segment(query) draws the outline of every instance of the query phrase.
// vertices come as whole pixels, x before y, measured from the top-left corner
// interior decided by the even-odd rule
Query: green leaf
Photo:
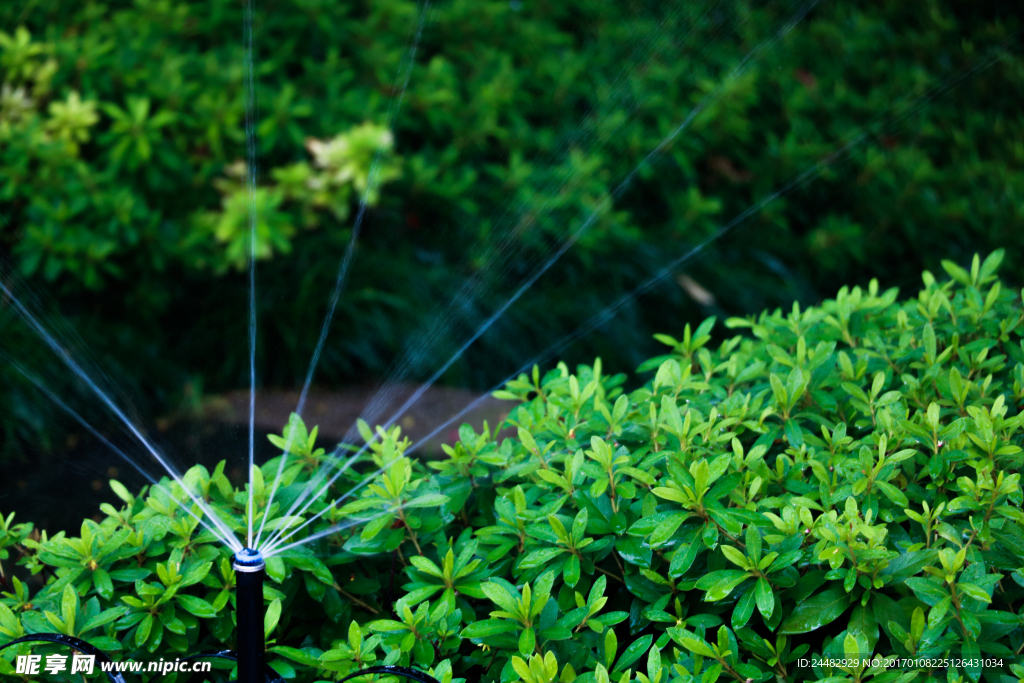
[[[782,381],[776,374],[772,373],[769,378],[771,387],[776,405],[783,411],[788,410],[788,395]]]
[[[582,508],[578,513],[574,519],[571,534],[574,546],[578,547],[584,537],[589,518],[588,512],[586,508]]]
[[[661,498],[682,504],[688,503],[690,500],[683,491],[677,489],[665,487],[655,487],[650,491],[655,495]]]
[[[754,593],[758,609],[765,620],[770,619],[776,602],[769,583],[764,577],[760,577],[757,581],[754,588]]]
[[[687,545],[682,546],[676,550],[672,557],[669,570],[669,575],[674,578],[682,576],[692,565],[703,546],[700,542],[695,541]]]
[[[957,590],[976,600],[978,600],[987,604],[991,603],[991,598],[986,591],[975,585],[967,583],[958,582],[956,585]]]
[[[639,638],[627,647],[616,664],[613,673],[623,671],[643,656],[649,649],[653,640],[653,634],[648,634]]]
[[[747,590],[741,596],[731,614],[731,622],[734,630],[744,627],[748,622],[753,613],[756,604],[755,597],[755,590]]]
[[[720,548],[727,560],[740,567],[745,570],[749,568],[750,564],[750,560],[740,551],[733,547],[722,544]]]
[[[560,556],[570,551],[563,548],[546,548],[532,552],[524,557],[521,562],[520,566],[524,568],[531,568],[545,565],[555,558]]]
[[[510,589],[492,579],[490,582],[481,584],[481,589],[487,597],[505,611],[516,615],[520,611],[519,594],[513,594]]]
[[[285,562],[303,571],[311,572],[319,581],[327,585],[333,585],[334,579],[329,568],[319,558],[308,555],[290,555],[284,558]]]
[[[706,590],[705,601],[718,601],[729,595],[734,588],[751,576],[749,572],[737,570],[718,570],[705,575],[699,579],[696,585],[698,589]]]
[[[147,578],[152,572],[147,569],[139,568],[137,569],[122,569],[109,571],[108,574],[111,579],[115,581],[133,582]]]
[[[685,636],[679,636],[673,635],[672,638],[678,642],[693,653],[706,657],[713,658],[715,655],[714,650],[704,641],[696,638]]]
[[[267,608],[264,617],[264,626],[265,638],[269,639],[277,625],[281,615],[282,603],[280,599],[274,599]]]
[[[536,635],[534,630],[532,627],[524,630],[521,634],[519,640],[519,652],[525,656],[533,653],[536,647]]]
[[[938,553],[933,549],[923,549],[909,552],[889,561],[888,565],[880,572],[881,576],[889,578],[893,583],[900,583],[912,577],[921,572],[923,567],[936,562]]]
[[[971,285],[971,278],[968,272],[953,262],[945,259],[940,262],[943,268],[954,280],[963,285],[967,286]]]
[[[152,614],[146,614],[145,616],[139,624],[135,633],[134,642],[136,648],[140,648],[145,644],[149,637],[154,624],[154,618]]]
[[[441,494],[425,494],[416,497],[403,504],[403,507],[408,508],[435,507],[440,507],[448,502],[449,497]]]
[[[130,506],[130,505],[134,504],[134,498],[124,485],[116,480],[111,479],[109,484],[115,495]]]
[[[675,513],[670,515],[665,521],[656,528],[650,536],[649,542],[653,546],[660,546],[668,541],[673,537],[680,526],[690,515],[689,513]]]
[[[925,349],[926,357],[929,363],[933,363],[936,359],[937,353],[937,343],[934,329],[931,323],[927,323],[923,328],[922,337]]]
[[[581,567],[579,557],[575,555],[571,555],[565,562],[563,569],[563,579],[568,586],[573,587],[579,582],[581,574]]]
[[[425,557],[419,556],[413,556],[409,558],[409,562],[418,570],[431,576],[438,578],[443,578],[443,573],[435,564]]]
[[[198,617],[205,618],[211,618],[217,615],[217,611],[209,602],[194,596],[178,594],[175,598],[178,603],[188,612]]]
[[[384,619],[372,621],[369,625],[370,630],[374,632],[387,633],[404,633],[409,631],[409,626],[399,621]],[[499,620],[491,620],[494,621],[501,621]]]
[[[79,602],[77,591],[69,584],[64,587],[62,595],[62,610],[61,615],[67,627],[69,636],[72,632],[73,634],[78,612]]]
[[[979,665],[981,658],[981,651],[978,643],[974,638],[970,637],[962,641],[961,650],[961,658],[966,661],[964,669],[971,681],[978,681],[981,677],[982,669]]]
[[[886,497],[902,509],[906,507],[909,503],[909,502],[905,494],[893,485],[882,481],[875,481],[874,483]]]
[[[276,646],[268,648],[268,651],[285,657],[300,664],[311,667],[319,667],[320,663],[320,652],[314,648],[307,648],[301,649],[284,646]]]
[[[951,597],[947,596],[937,602],[929,611],[927,622],[929,628],[936,628],[942,621],[951,606],[952,602]]]
[[[799,448],[804,445],[803,431],[795,419],[790,419],[785,421],[784,432],[790,445],[794,448]]]
[[[857,604],[852,611],[848,627],[849,632],[859,633],[866,637],[869,647],[872,651],[879,637],[879,627],[878,622],[872,610]]]
[[[614,629],[609,628],[606,632],[604,643],[604,665],[610,669],[617,653],[617,638]]]
[[[476,621],[466,626],[461,633],[462,637],[471,639],[480,638],[514,632],[522,627],[515,622],[503,619],[486,619],[488,620]]]
[[[994,277],[1000,266],[1005,255],[1005,249],[1001,248],[994,251],[986,257],[980,268],[979,279],[978,277],[979,284],[984,284],[988,282],[990,278]]]
[[[762,540],[761,535],[757,527],[753,525],[749,525],[745,534],[746,546],[745,550],[755,567],[760,562],[762,555]]]
[[[116,607],[106,610],[89,619],[78,629],[80,633],[85,633],[93,629],[101,627],[119,618],[128,611],[126,607]]]
[[[851,596],[840,586],[834,586],[796,605],[792,613],[782,623],[779,632],[784,635],[805,633],[813,631],[832,622],[844,613],[849,607],[851,603]]]

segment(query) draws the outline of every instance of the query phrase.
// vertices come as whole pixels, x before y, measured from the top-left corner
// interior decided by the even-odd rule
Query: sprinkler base
[[[239,683],[263,683],[265,679],[265,649],[263,583],[265,572],[265,564],[262,554],[258,551],[246,548],[235,554],[233,566],[236,573],[236,629],[237,679]]]

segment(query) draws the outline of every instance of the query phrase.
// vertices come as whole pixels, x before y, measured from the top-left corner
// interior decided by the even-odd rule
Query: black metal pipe
[[[265,649],[263,584],[265,573],[265,564],[262,556],[257,550],[245,549],[236,553],[233,565],[236,573],[236,628],[237,678],[238,683],[263,683],[265,678]]]

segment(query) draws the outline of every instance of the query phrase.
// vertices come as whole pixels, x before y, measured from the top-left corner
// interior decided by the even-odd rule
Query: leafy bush
[[[267,631],[272,664],[289,679],[330,679],[375,662],[430,667],[441,680],[565,683],[806,680],[905,681],[898,668],[797,668],[798,657],[1009,657],[1024,645],[1024,623],[1013,606],[1024,594],[1024,517],[1019,479],[1024,399],[1024,308],[1019,294],[1003,289],[995,274],[1001,251],[965,270],[946,262],[951,281],[940,283],[927,271],[918,297],[898,303],[896,290],[845,288],[820,307],[725,321],[727,327],[751,331],[710,348],[713,317],[677,339],[661,336],[669,352],[641,366],[655,378],[624,394],[625,377],[603,375],[601,363],[521,376],[498,395],[520,403],[507,420],[519,437],[500,440],[464,425],[443,459],[427,462],[409,459],[399,428],[361,432],[370,446],[365,463],[348,471],[307,513],[326,511],[314,531],[369,514],[373,521],[267,560]],[[104,505],[102,522],[84,521],[80,538],[52,537],[6,518],[0,543],[7,587],[0,608],[0,635],[4,642],[27,632],[57,631],[82,636],[125,657],[167,656],[232,645],[233,629],[231,554],[178,508],[186,494],[167,484],[135,495],[111,481],[123,507]],[[268,529],[295,524],[281,513],[329,458],[297,417],[275,444],[297,443],[270,511]],[[247,492],[233,490],[220,466],[211,473],[197,466],[186,479],[236,531],[244,527]],[[279,460],[273,459],[253,484],[257,510],[264,510]],[[388,471],[341,507],[330,505],[374,468]],[[14,560],[33,576],[24,583],[10,572]],[[969,666],[963,673],[977,681],[983,670]]]
[[[752,312],[797,298],[809,305],[846,282],[864,285],[870,277],[912,278],[941,259],[1006,245],[1013,264],[1022,262],[1019,197],[1024,189],[1019,150],[1021,67],[1019,52],[998,49],[1019,30],[1019,19],[993,3],[817,3],[804,20],[737,78],[732,72],[746,54],[808,7],[804,2],[664,3],[452,1],[436,4],[427,18],[401,111],[393,123],[393,157],[364,235],[320,378],[330,382],[383,372],[424,322],[420,313],[449,298],[464,275],[481,282],[474,304],[458,311],[469,328],[495,309],[556,242],[603,205],[593,224],[560,264],[543,297],[523,300],[448,378],[488,386],[527,358],[517,339],[545,346],[799,172],[824,158],[871,121],[879,122],[846,163],[830,165],[823,179],[751,219],[753,240],[722,240],[705,250],[691,275],[717,302],[704,314]],[[100,318],[93,341],[133,335],[135,348],[158,348],[162,364],[202,374],[208,387],[235,389],[244,373],[244,279],[236,275],[244,203],[234,178],[245,151],[241,4],[230,0],[146,2],[109,1],[0,6],[0,209],[5,217],[0,242],[22,272],[57,292],[65,309]],[[261,270],[265,327],[259,376],[270,386],[301,382],[342,250],[351,234],[356,179],[324,181],[306,140],[340,141],[384,125],[417,18],[415,1],[341,2],[263,2],[256,10],[261,256],[277,255]],[[637,305],[617,334],[589,340],[580,357],[638,363],[665,313],[695,315],[701,308],[672,283]],[[614,202],[613,189],[707,94],[723,92]],[[917,112],[900,108],[961,68],[983,63],[990,49],[1002,58]],[[179,321],[196,320],[195,329],[232,329],[197,340]],[[146,377],[150,362],[124,374]],[[353,158],[364,175],[365,154]]]

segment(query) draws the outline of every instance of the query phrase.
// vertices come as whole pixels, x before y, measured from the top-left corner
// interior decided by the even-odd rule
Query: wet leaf
[[[782,623],[779,632],[783,634],[797,634],[810,632],[830,623],[840,617],[849,607],[851,603],[851,596],[841,586],[835,586],[813,596],[798,604],[793,611]]]

